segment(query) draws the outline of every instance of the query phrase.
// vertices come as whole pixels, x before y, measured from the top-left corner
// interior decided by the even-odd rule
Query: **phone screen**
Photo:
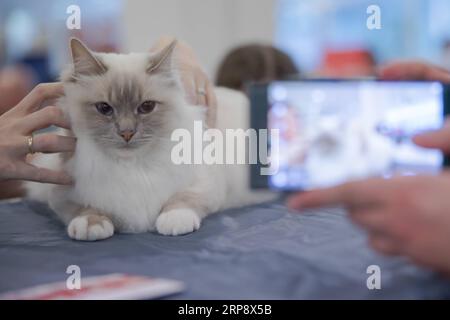
[[[278,130],[277,151],[271,150],[271,163],[276,163],[277,167],[267,179],[269,188],[281,190],[305,190],[332,186],[348,181],[375,176],[390,177],[395,174],[404,175],[415,175],[419,173],[435,173],[440,171],[443,165],[444,157],[440,151],[418,147],[411,139],[415,134],[442,127],[444,119],[444,86],[437,82],[394,82],[372,81],[283,81],[270,83],[267,87],[267,128]],[[274,140],[268,144],[274,146]]]

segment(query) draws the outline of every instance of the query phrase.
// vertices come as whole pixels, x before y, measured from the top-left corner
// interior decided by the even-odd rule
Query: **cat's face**
[[[93,140],[100,148],[126,153],[147,146],[155,146],[158,142],[168,139],[176,113],[176,109],[183,94],[181,87],[171,65],[171,59],[174,43],[157,53],[153,54],[129,54],[125,55],[92,53],[78,40],[72,39],[71,46],[73,61],[73,67],[64,77],[66,101],[75,134]]]

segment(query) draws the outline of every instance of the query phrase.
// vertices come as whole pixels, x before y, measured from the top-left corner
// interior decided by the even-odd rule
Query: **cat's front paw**
[[[73,239],[87,241],[91,241],[102,240],[111,237],[114,233],[114,227],[110,219],[102,215],[92,214],[76,216],[68,225],[68,235]]]
[[[185,208],[184,209],[180,208],[181,209],[174,209],[161,213],[158,217],[156,221],[156,228],[159,233],[164,235],[168,235],[175,236],[190,233],[196,230],[200,227],[201,220],[197,213],[191,209]]]

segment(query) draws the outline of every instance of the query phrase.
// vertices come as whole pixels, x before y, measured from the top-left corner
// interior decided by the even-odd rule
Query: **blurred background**
[[[300,72],[304,75],[339,77],[367,76],[373,74],[376,65],[395,59],[420,58],[450,68],[450,1],[446,0],[200,0],[39,0],[0,0],[0,90],[7,93],[14,86],[17,95],[9,94],[0,101],[0,108],[12,104],[36,83],[56,79],[61,69],[68,60],[68,38],[74,35],[82,39],[93,49],[99,51],[146,51],[161,35],[173,35],[185,41],[192,46],[208,74],[219,83],[226,85],[241,68],[248,74],[272,67],[273,71],[253,76],[263,79]],[[75,4],[81,8],[81,30],[70,30],[66,27],[67,7]],[[366,8],[372,4],[378,5],[381,10],[381,30],[368,30]],[[224,59],[231,50],[241,46],[232,59]],[[238,67],[250,65],[254,61],[254,66],[247,69]],[[231,69],[225,76],[217,74]]]

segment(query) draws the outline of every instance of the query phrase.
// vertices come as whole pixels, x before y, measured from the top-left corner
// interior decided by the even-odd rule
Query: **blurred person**
[[[450,199],[448,195],[450,191],[450,171],[444,170],[440,175],[432,176],[423,175],[395,177],[388,180],[380,178],[372,178],[360,181],[346,183],[338,186],[301,193],[291,196],[288,200],[288,206],[293,209],[300,210],[324,206],[342,205],[346,208],[352,221],[363,228],[368,232],[369,244],[377,251],[386,254],[407,256],[415,263],[428,267],[450,276]],[[388,65],[381,69],[380,78],[388,80],[421,80],[438,81],[450,83],[450,73],[445,69],[420,62],[401,62]],[[450,122],[448,118],[445,125],[439,130],[414,136],[414,141],[417,145],[428,148],[437,148],[450,155]]]
[[[277,80],[282,80],[300,74],[292,59],[287,54],[276,48],[268,45],[250,44],[252,45],[246,45],[232,49],[225,57],[219,66],[216,77],[216,85],[242,91],[245,91],[245,85],[250,82],[263,82]]]

